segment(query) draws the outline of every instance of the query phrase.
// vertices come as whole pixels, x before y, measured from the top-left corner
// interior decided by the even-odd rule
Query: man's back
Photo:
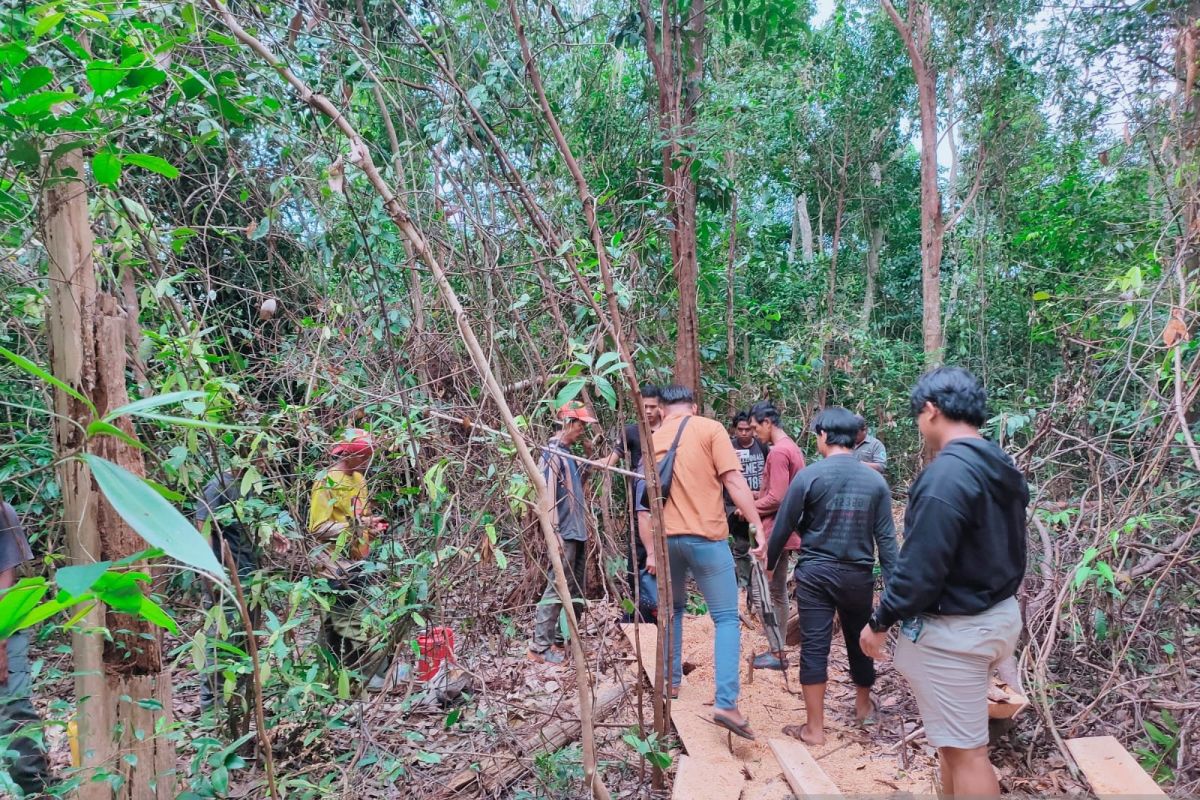
[[[728,536],[728,527],[723,500],[720,476],[727,472],[741,469],[741,463],[724,427],[717,421],[697,415],[669,416],[652,436],[656,463],[662,463],[682,423],[687,422],[675,455],[670,495],[664,507],[664,522],[667,535],[695,534],[723,542]]]
[[[869,566],[874,564],[877,544],[881,564],[887,574],[895,562],[897,548],[891,514],[890,494],[885,480],[850,454],[844,453],[830,456],[803,469],[794,479],[776,517],[768,558],[772,564],[791,530],[799,531],[803,540],[799,563],[814,561],[834,561]]]

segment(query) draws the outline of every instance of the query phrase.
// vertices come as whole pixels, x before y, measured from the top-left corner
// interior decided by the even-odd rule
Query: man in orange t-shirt
[[[679,386],[664,387],[660,394],[664,420],[652,438],[656,465],[661,465],[674,444],[676,448],[671,473],[669,494],[663,506],[663,519],[668,548],[672,597],[672,696],[676,696],[682,680],[681,641],[688,574],[695,579],[714,621],[715,706],[713,722],[742,737],[755,738],[748,721],[738,709],[740,653],[740,625],[738,613],[738,590],[732,554],[727,542],[729,531],[723,496],[723,489],[761,537],[761,520],[727,431],[719,422],[697,415],[692,390]],[[654,574],[657,568],[650,538],[649,513],[640,513],[640,532],[648,552],[646,569]]]

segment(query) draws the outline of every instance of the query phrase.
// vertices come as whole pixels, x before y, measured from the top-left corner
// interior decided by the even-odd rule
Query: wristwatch
[[[886,631],[891,626],[887,626],[880,623],[877,617],[877,610],[873,612],[868,620],[868,626],[874,633],[881,633]]]

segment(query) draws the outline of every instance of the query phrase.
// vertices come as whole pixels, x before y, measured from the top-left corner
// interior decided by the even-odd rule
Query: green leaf
[[[17,86],[17,95],[26,95],[44,87],[53,81],[53,72],[48,68],[40,65],[29,68],[22,73]]]
[[[125,80],[126,84],[132,87],[151,88],[161,85],[166,81],[167,75],[164,71],[154,67],[144,67],[131,70]]]
[[[585,386],[586,380],[579,378],[570,381],[561,389],[555,399],[554,404],[556,409],[575,399]]]
[[[26,358],[4,348],[0,346],[0,354],[28,373],[60,389],[70,396],[85,404],[92,413],[97,414],[94,404],[86,397]]]
[[[200,391],[178,391],[138,400],[116,408],[105,415],[104,420],[109,423],[122,416],[129,415],[139,416],[144,411],[193,400],[205,398],[207,393]]]
[[[174,634],[178,633],[178,626],[174,619],[167,614],[165,610],[148,597],[143,596],[138,614],[145,620]]]
[[[350,680],[348,670],[344,669],[339,670],[337,692],[339,699],[346,700],[350,698]]]
[[[1032,299],[1037,302],[1045,301],[1051,299],[1052,295],[1046,291],[1039,291],[1035,292]]]
[[[9,113],[15,116],[40,116],[50,110],[52,106],[78,98],[74,91],[66,91],[49,91],[33,94],[23,99],[8,104],[4,109]]]
[[[34,140],[29,138],[20,138],[13,142],[8,153],[13,162],[30,169],[37,169],[40,165],[40,150]]]
[[[443,728],[448,729],[454,726],[460,719],[462,711],[461,707],[451,710],[446,719]]]
[[[163,158],[151,155],[135,153],[126,153],[121,156],[124,163],[132,166],[136,166],[172,179],[177,178],[181,171]]]
[[[443,758],[441,754],[432,752],[422,751],[417,754],[417,759],[423,763],[436,764],[440,764]]]
[[[1135,319],[1135,313],[1133,309],[1129,308],[1124,313],[1116,325],[1117,330],[1122,330],[1132,325]]]
[[[61,12],[56,12],[47,15],[37,22],[33,30],[33,34],[35,38],[42,36],[54,29],[65,17],[65,13]]]
[[[617,395],[611,383],[604,377],[598,375],[593,377],[593,381],[598,391],[611,409],[616,409],[617,405]]]
[[[59,568],[55,575],[55,582],[63,590],[74,596],[82,595],[90,590],[93,586],[107,570],[112,563],[110,560],[88,564],[74,565]]]
[[[113,151],[105,149],[96,152],[92,159],[92,167],[93,175],[98,184],[109,186],[115,186],[119,180],[122,168],[121,161]]]
[[[110,435],[138,449],[148,450],[142,443],[119,428],[112,424],[104,421],[96,420],[88,425],[86,432],[89,437],[97,435]]]
[[[250,241],[256,241],[265,237],[270,232],[270,221],[268,217],[262,218],[257,226],[249,236]]]
[[[87,463],[97,484],[117,513],[150,545],[161,548],[167,555],[194,568],[207,572],[225,582],[226,574],[203,535],[175,508],[142,479],[121,467],[93,454],[84,454],[80,457]]]
[[[125,71],[109,61],[103,60],[94,60],[89,62],[85,70],[87,80],[95,95],[101,95],[120,84],[125,75]]]
[[[238,431],[242,432],[256,430],[252,427],[218,423],[203,419],[181,417],[157,414],[152,412],[143,411],[136,415],[142,418],[180,426],[214,430]]]
[[[0,639],[5,639],[21,627],[25,618],[38,604],[49,588],[43,578],[27,578],[19,582],[0,596]]]

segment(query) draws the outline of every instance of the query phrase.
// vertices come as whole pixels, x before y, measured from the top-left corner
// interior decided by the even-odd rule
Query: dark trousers
[[[31,672],[28,651],[30,634],[21,630],[6,641],[9,671],[7,682],[0,683],[0,769],[6,770],[11,778],[25,793],[32,794],[44,792],[49,778],[49,770],[45,747],[40,739],[31,738],[40,732],[41,720],[31,701]]]
[[[858,687],[871,687],[875,680],[874,661],[861,650],[858,636],[871,615],[873,597],[874,577],[870,567],[833,562],[811,561],[797,565],[795,572],[796,584],[795,593],[798,605],[802,639],[801,648],[800,681],[802,685],[826,683],[834,614],[839,616],[848,655],[851,678]]]
[[[548,566],[548,582],[535,613],[533,637],[529,649],[536,653],[545,653],[552,645],[565,643],[558,621],[561,604],[552,570]],[[585,609],[584,593],[586,566],[587,541],[562,540],[562,561],[577,618],[581,618]]]

